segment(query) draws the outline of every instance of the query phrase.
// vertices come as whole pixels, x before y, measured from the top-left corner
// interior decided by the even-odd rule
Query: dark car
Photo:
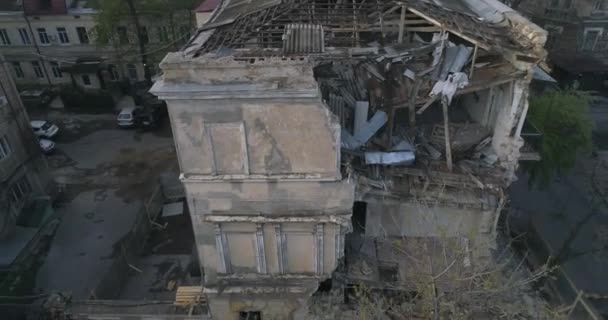
[[[20,92],[20,96],[23,102],[27,106],[38,107],[42,108],[48,106],[55,96],[55,94],[52,90],[48,89],[34,89],[32,90],[27,90]]]
[[[141,112],[137,114],[135,121],[137,127],[144,129],[153,129],[158,128],[163,120],[167,114],[166,106],[161,105],[144,106]]]

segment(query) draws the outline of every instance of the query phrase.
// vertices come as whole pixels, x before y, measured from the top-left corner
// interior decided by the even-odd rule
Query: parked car
[[[126,107],[121,110],[117,117],[117,122],[120,127],[132,127],[136,125],[136,120],[139,115],[142,111],[142,108],[137,106],[129,106],[131,107]]]
[[[160,125],[163,118],[167,115],[167,111],[166,106],[157,105],[155,106],[147,106],[143,108],[141,112],[137,115],[136,122],[137,126],[146,129],[151,129],[158,128]]]
[[[41,120],[36,120],[30,122],[32,128],[36,136],[41,137],[51,138],[53,137],[58,133],[59,129],[57,126],[47,121]]]
[[[39,144],[42,150],[45,154],[51,153],[54,150],[55,144],[53,141],[46,139],[39,139]]]
[[[53,99],[55,95],[55,93],[49,89],[39,89],[37,90],[27,90],[20,92],[20,96],[24,104],[31,106],[38,107],[44,107],[48,105]]]

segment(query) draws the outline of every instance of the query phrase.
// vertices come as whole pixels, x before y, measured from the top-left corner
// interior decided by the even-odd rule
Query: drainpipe
[[[42,55],[35,35],[33,32],[31,24],[27,14],[24,6],[24,18],[27,24],[29,32],[30,32],[36,51],[37,52],[39,56],[39,60],[41,64],[42,69],[49,85],[52,86],[52,83],[48,72]]]

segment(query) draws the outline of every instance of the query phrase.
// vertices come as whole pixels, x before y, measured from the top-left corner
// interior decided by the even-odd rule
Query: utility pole
[[[134,0],[125,0],[128,7],[130,17],[136,29],[136,33],[138,41],[139,51],[141,58],[141,62],[143,66],[145,79],[147,85],[151,85],[151,76],[150,71],[148,67],[147,60],[147,56],[145,48],[145,44],[143,40],[143,36],[138,14],[135,7]]]
[[[31,24],[29,20],[28,15],[24,7],[23,12],[24,18],[28,27],[29,32],[32,38],[33,43],[35,47],[43,71],[47,81],[49,85],[52,85],[51,79],[50,79],[48,71],[46,67],[45,60],[43,59],[43,55],[42,55],[35,35],[33,32]]]

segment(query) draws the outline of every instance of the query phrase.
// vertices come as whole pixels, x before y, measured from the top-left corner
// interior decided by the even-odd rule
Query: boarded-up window
[[[211,141],[214,156],[215,170],[217,174],[248,174],[249,169],[248,164],[247,147],[244,127],[243,123],[224,123],[222,124],[208,124],[206,125]]]
[[[234,273],[241,273],[256,272],[256,259],[255,234],[251,233],[233,233],[231,232],[226,234],[230,253],[230,260],[231,268]]]
[[[313,234],[311,229],[311,232],[286,232],[287,252],[287,273],[315,273],[315,256],[316,254]]]

